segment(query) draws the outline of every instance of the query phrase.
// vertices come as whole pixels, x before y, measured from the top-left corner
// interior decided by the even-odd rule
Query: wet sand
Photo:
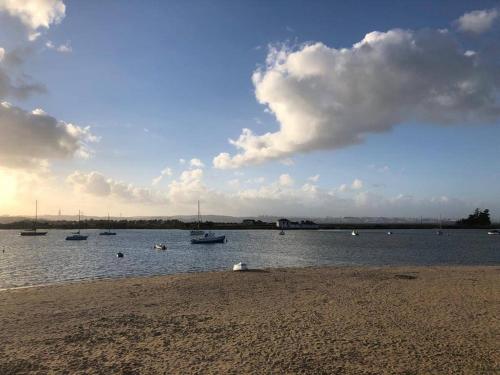
[[[279,374],[491,374],[500,372],[500,267],[422,267],[346,268],[311,268],[256,271],[242,273],[218,272],[89,282],[0,291],[0,374],[30,373],[107,374],[193,373],[206,374],[232,373]]]

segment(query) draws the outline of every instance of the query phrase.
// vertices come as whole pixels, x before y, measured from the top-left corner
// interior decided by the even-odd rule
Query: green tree
[[[485,209],[481,211],[481,209],[477,208],[476,207],[475,211],[466,218],[457,221],[457,224],[461,225],[470,226],[487,226],[491,225],[491,223],[489,209]]]

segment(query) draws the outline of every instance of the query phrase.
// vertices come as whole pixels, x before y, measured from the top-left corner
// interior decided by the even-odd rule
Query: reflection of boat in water
[[[154,249],[159,250],[166,250],[167,248],[168,247],[164,244],[155,244],[154,247]]]
[[[493,230],[488,231],[488,235],[500,235],[500,231],[495,229]]]
[[[199,244],[218,243],[224,243],[226,238],[226,235],[216,236],[214,233],[210,232],[204,235],[204,236],[196,238],[191,239],[191,243],[194,244]]]
[[[279,235],[285,235],[284,229],[283,231],[282,229],[279,233]]]
[[[360,234],[356,231],[358,230],[353,229],[351,233],[352,236],[357,236]]]
[[[198,199],[198,204],[197,223],[197,229],[192,230],[190,231],[190,235],[195,236],[200,236],[205,234],[204,230],[201,230],[200,227],[201,220],[200,209],[200,203]]]
[[[87,240],[88,236],[89,235],[82,235],[80,232],[80,212],[79,210],[78,217],[78,231],[73,233],[72,235],[66,237],[66,240],[74,241]]]
[[[19,235],[22,236],[42,236],[47,234],[47,232],[45,231],[37,231],[36,224],[37,226],[37,202],[36,200],[35,215],[35,219],[33,224],[33,228],[29,230],[25,230],[20,232]]]
[[[108,236],[112,235],[116,235],[116,233],[111,231],[110,221],[109,212],[108,215],[108,229],[106,231],[98,233],[100,234],[98,235]]]

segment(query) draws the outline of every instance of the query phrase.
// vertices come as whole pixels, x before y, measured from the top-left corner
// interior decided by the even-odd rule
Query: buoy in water
[[[123,258],[124,256],[124,254],[120,252],[119,252],[116,254],[118,258]]]

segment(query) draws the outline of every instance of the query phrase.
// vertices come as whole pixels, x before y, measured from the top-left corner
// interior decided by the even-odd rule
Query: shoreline
[[[286,267],[250,268],[242,273],[251,272],[262,272],[283,271],[319,269],[338,269],[379,270],[401,268],[429,269],[438,268],[491,268],[500,267],[500,263],[495,265],[485,264],[464,265],[460,264],[430,265],[399,264],[397,265],[361,265],[357,264],[329,265],[314,265],[308,266]],[[38,284],[0,288],[0,293],[7,291],[24,289],[41,288],[45,288],[55,286],[79,284],[109,281],[118,281],[132,279],[140,279],[159,278],[172,276],[213,273],[220,273],[233,272],[230,266],[226,269],[199,271],[191,271],[171,273],[143,275],[133,275],[92,277],[79,279],[71,279]]]
[[[340,266],[266,269],[247,272],[217,271],[86,281],[3,291],[0,295],[0,341],[0,373],[197,373],[302,373],[309,374],[334,373],[421,374],[432,373],[455,374],[492,374],[500,368],[500,355],[496,339],[500,333],[500,325],[497,314],[500,303],[500,265],[486,266]]]

